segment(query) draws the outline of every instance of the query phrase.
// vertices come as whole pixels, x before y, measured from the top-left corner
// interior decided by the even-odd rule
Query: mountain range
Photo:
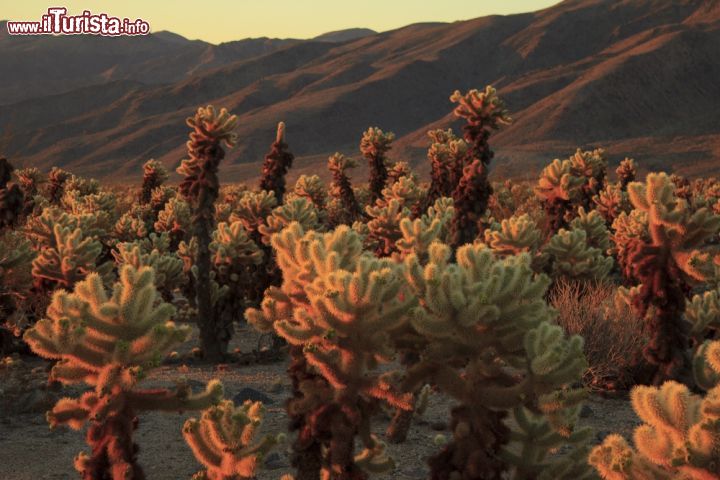
[[[239,144],[228,153],[222,168],[224,181],[252,180],[274,136],[278,120],[287,124],[287,141],[296,157],[293,173],[324,173],[327,156],[337,151],[356,156],[362,131],[374,125],[397,135],[390,159],[408,161],[422,173],[428,172],[426,131],[433,128],[462,128],[452,114],[451,92],[495,85],[515,120],[492,137],[494,175],[533,179],[545,162],[572,154],[576,148],[605,148],[613,165],[626,156],[634,157],[645,171],[662,169],[695,176],[720,173],[720,0],[566,0],[542,11],[504,16],[490,16],[450,23],[424,23],[379,33],[364,28],[333,32],[308,40],[280,39],[248,39],[215,45],[163,31],[142,37],[108,38],[85,36],[49,37],[9,36],[0,24],[0,149],[16,166],[61,167],[79,173],[117,181],[139,176],[143,162],[154,157],[173,170],[183,158],[188,129],[183,121],[201,105],[223,106],[239,116]]]

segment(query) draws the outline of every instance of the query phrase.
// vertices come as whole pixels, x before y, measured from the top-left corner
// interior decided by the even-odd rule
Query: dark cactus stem
[[[362,212],[353,190],[350,179],[346,173],[346,168],[351,168],[355,166],[355,162],[339,153],[337,153],[329,158],[328,167],[331,170],[333,179],[332,186],[332,191],[340,200],[342,211],[340,218],[332,218],[331,223],[336,226],[342,224],[350,225],[362,216]]]
[[[197,262],[196,294],[201,345],[205,359],[211,362],[221,361],[225,356],[232,332],[222,320],[216,317],[211,298],[211,270],[212,266],[210,248],[212,232],[214,225],[215,202],[219,195],[218,167],[225,154],[220,142],[234,147],[236,137],[231,132],[235,128],[237,117],[229,115],[224,108],[218,115],[211,106],[199,109],[195,116],[187,120],[188,125],[194,129],[187,144],[189,156],[189,160],[184,160],[177,172],[186,176],[180,185],[180,193],[190,200],[193,207],[193,229],[198,241]]]
[[[370,197],[370,203],[373,204],[378,199],[382,197],[382,191],[386,184],[388,177],[388,173],[384,158],[375,156],[368,159],[370,164],[370,174],[369,187],[371,196]]]
[[[547,201],[544,203],[545,219],[543,230],[546,238],[549,238],[558,232],[561,228],[568,228],[568,223],[565,215],[572,209],[572,203],[568,200],[557,198],[551,201]]]
[[[667,380],[679,380],[690,368],[686,352],[689,345],[688,323],[683,318],[689,287],[683,280],[683,273],[674,260],[670,251],[666,248],[646,243],[640,239],[634,239],[627,247],[627,261],[625,267],[625,276],[634,279],[641,284],[639,293],[633,300],[633,306],[641,317],[645,319],[645,330],[651,338],[643,350],[644,359],[653,367],[652,378],[644,379],[658,386]],[[652,315],[646,315],[652,306],[653,310]]]
[[[137,429],[138,419],[127,405],[124,409],[112,415],[101,423],[91,423],[86,435],[86,443],[92,447],[92,455],[85,460],[81,476],[83,480],[116,480],[122,478],[130,478],[134,480],[146,480],[145,475],[137,460],[137,456],[139,449],[132,439],[133,432]]]
[[[309,406],[305,405],[308,401],[302,391],[302,386],[311,384],[324,385],[326,381],[318,375],[311,373],[301,346],[290,346],[291,363],[288,372],[293,384],[293,397],[286,402],[286,407],[290,421],[289,432],[297,432],[297,437],[293,444],[291,462],[296,471],[295,480],[319,480],[322,466],[322,444],[316,435],[309,420]]]
[[[451,480],[455,479],[472,480],[499,480],[507,478],[508,473],[505,464],[499,457],[500,448],[510,442],[510,431],[503,421],[505,413],[476,408],[472,409],[462,406],[453,408],[450,428],[454,433],[454,438],[437,454],[429,460],[432,480]]]
[[[285,125],[283,121],[278,124],[276,139],[271,146],[271,151],[265,156],[260,184],[260,189],[274,192],[279,204],[282,204],[286,188],[286,182],[285,177],[288,171],[292,166],[294,155],[288,151],[288,146],[285,142]]]
[[[492,130],[499,129],[500,124],[509,123],[510,119],[502,101],[498,98],[494,89],[489,86],[482,92],[472,90],[463,96],[458,90],[450,97],[451,101],[459,103],[453,114],[466,120],[466,124],[463,128],[465,140],[469,147],[463,162],[455,165],[455,176],[462,172],[453,194],[455,213],[451,227],[451,245],[456,248],[466,243],[472,243],[479,234],[479,222],[487,207],[492,188],[488,178],[488,167],[494,155],[488,144],[488,139]]]
[[[0,158],[0,229],[15,225],[19,220],[25,206],[25,198],[20,186],[11,181],[12,177],[13,167],[6,158]]]

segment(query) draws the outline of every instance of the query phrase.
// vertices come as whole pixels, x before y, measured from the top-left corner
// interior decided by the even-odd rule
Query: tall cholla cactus
[[[542,235],[536,224],[528,214],[524,214],[520,216],[515,216],[502,220],[499,229],[487,229],[484,233],[486,243],[492,248],[494,252],[500,255],[516,255],[524,252],[535,253],[542,242]]]
[[[140,202],[143,204],[147,204],[151,202],[153,190],[161,186],[168,178],[168,172],[164,165],[157,160],[151,159],[146,162],[143,166],[143,182],[140,197]]]
[[[432,142],[427,154],[431,164],[431,181],[423,207],[429,208],[439,197],[450,197],[462,173],[463,159],[467,151],[468,146],[465,141],[456,137],[451,130],[436,129],[427,132]]]
[[[193,130],[187,143],[189,159],[183,160],[177,172],[185,177],[180,186],[181,193],[193,203],[193,225],[198,244],[196,263],[197,267],[196,292],[201,343],[205,358],[211,361],[217,361],[223,358],[226,352],[222,350],[224,332],[214,317],[210,285],[211,259],[210,244],[214,220],[215,202],[219,194],[219,180],[217,176],[219,164],[225,155],[222,143],[230,147],[235,146],[236,136],[232,132],[236,126],[237,117],[223,108],[218,114],[212,106],[199,108],[195,116],[187,119],[187,123]]]
[[[31,249],[30,244],[18,231],[7,231],[0,235],[0,355],[9,353],[12,347],[14,332],[23,316],[22,307],[29,294],[31,285],[31,263],[34,257],[34,253]]]
[[[415,301],[404,285],[401,265],[387,259],[378,259],[362,251],[361,237],[344,225],[329,233],[305,232],[297,222],[271,238],[283,276],[282,287],[269,287],[260,310],[249,309],[247,313],[248,321],[262,331],[274,331],[290,343],[293,362],[290,368],[294,384],[294,398],[288,402],[288,412],[292,420],[291,429],[299,431],[296,443],[294,464],[298,469],[298,480],[323,478],[334,480],[366,479],[368,471],[382,471],[392,468],[392,461],[384,455],[382,445],[370,432],[371,414],[380,399],[394,406],[410,409],[411,395],[396,392],[390,382],[391,374],[380,375],[377,364],[391,362],[394,352],[391,334],[404,323],[406,313]],[[366,449],[355,457],[354,444],[357,435]]]
[[[545,234],[551,235],[568,225],[566,216],[571,209],[572,201],[578,199],[580,191],[584,179],[574,174],[571,161],[567,159],[563,160],[556,159],[542,170],[535,192],[543,202],[546,216]]]
[[[463,95],[457,90],[449,99],[458,104],[453,111],[455,115],[466,120],[464,128],[464,138],[469,146],[462,167],[462,175],[453,192],[455,211],[452,228],[453,234],[452,243],[454,247],[473,242],[478,235],[480,219],[486,210],[492,189],[487,177],[489,164],[494,155],[487,142],[492,131],[499,129],[501,124],[509,124],[511,120],[503,102],[497,95],[493,87],[487,86],[483,92],[474,89]]]
[[[621,161],[619,165],[615,171],[618,177],[620,184],[621,189],[624,191],[626,190],[629,183],[634,181],[636,177],[637,173],[636,165],[634,159],[626,158]]]
[[[382,197],[382,191],[385,187],[388,179],[388,174],[386,154],[391,148],[393,140],[395,139],[395,134],[391,132],[384,133],[379,127],[371,127],[364,133],[360,143],[360,150],[364,157],[368,160],[370,169],[370,178],[369,182],[370,196],[370,204],[374,203],[377,199]]]
[[[686,201],[675,196],[673,183],[665,173],[647,175],[646,183],[633,182],[628,185],[628,194],[635,208],[647,214],[649,240],[640,236],[631,238],[627,250],[626,276],[641,284],[633,303],[639,314],[645,319],[651,340],[644,350],[645,359],[657,369],[653,381],[657,384],[666,379],[676,378],[687,365],[684,356],[688,343],[687,329],[683,319],[688,283],[694,280],[705,281],[707,274],[702,265],[708,260],[699,249],[707,238],[716,233],[720,227],[720,218],[704,208],[691,212]]]
[[[450,263],[451,247],[436,242],[431,246],[428,263],[421,265],[416,256],[410,255],[404,261],[407,278],[421,304],[411,312],[411,324],[418,333],[427,339],[427,346],[420,353],[420,361],[407,371],[404,389],[415,388],[425,382],[433,383],[459,403],[452,411],[453,438],[440,453],[430,460],[432,479],[480,479],[525,478],[560,479],[586,478],[588,468],[582,455],[582,446],[589,432],[574,430],[584,392],[569,387],[579,381],[586,365],[582,352],[583,340],[577,336],[566,338],[560,326],[551,324],[556,314],[543,298],[550,281],[547,276],[533,274],[528,254],[496,259],[491,250],[480,244],[462,246],[456,253],[457,263]],[[574,444],[581,455],[550,458],[547,453],[565,443]],[[504,421],[509,413],[514,417],[515,423]]]
[[[11,226],[17,223],[22,213],[24,206],[24,196],[20,187],[15,183],[11,181],[14,168],[5,158],[0,157],[0,229],[7,226]]]
[[[705,352],[700,359],[704,370],[710,370],[716,379],[704,397],[693,393],[684,385],[671,380],[658,387],[636,386],[630,395],[634,410],[644,423],[634,430],[634,450],[621,435],[614,434],[607,436],[602,444],[594,448],[588,460],[603,478],[609,480],[636,480],[715,479],[720,477],[720,452],[717,447],[720,436],[720,386],[716,384],[720,374],[720,341],[707,342]]]
[[[194,475],[191,480],[253,480],[259,463],[278,441],[278,436],[266,436],[257,443],[251,443],[262,420],[264,411],[262,403],[247,401],[237,408],[231,400],[226,400],[205,410],[199,420],[193,418],[186,421],[183,427],[183,436],[197,458],[207,469]]]
[[[350,180],[346,173],[346,169],[353,168],[357,165],[354,160],[339,153],[336,153],[328,158],[328,169],[331,171],[333,179],[330,191],[331,197],[339,202],[339,206],[336,210],[330,212],[330,220],[332,224],[337,225],[343,224],[350,225],[362,215],[361,209],[353,191]]]
[[[288,151],[288,146],[285,142],[285,122],[279,122],[277,128],[276,140],[271,146],[271,151],[266,155],[264,160],[262,174],[259,186],[261,190],[265,190],[270,192],[274,192],[276,198],[281,205],[284,198],[286,186],[285,176],[292,165],[294,158],[293,154]]]
[[[62,398],[47,415],[51,427],[66,425],[79,431],[87,421],[90,425],[85,439],[92,450],[91,456],[82,452],[75,460],[75,467],[85,480],[110,479],[114,480],[145,479],[143,472],[137,461],[138,446],[133,443],[132,435],[137,425],[137,412],[150,410],[175,411],[201,409],[219,401],[222,395],[222,386],[215,381],[208,384],[206,392],[193,397],[187,385],[179,385],[177,391],[137,389],[137,385],[147,370],[156,366],[164,355],[187,338],[190,329],[176,326],[170,319],[174,312],[172,305],[160,302],[154,284],[153,268],[145,267],[138,269],[126,264],[120,271],[120,278],[109,295],[105,290],[98,274],[92,274],[76,285],[73,294],[61,289],[55,292],[46,317],[25,333],[24,338],[33,351],[42,357],[58,361],[51,370],[50,380],[70,384],[84,383],[93,388],[76,399]]]

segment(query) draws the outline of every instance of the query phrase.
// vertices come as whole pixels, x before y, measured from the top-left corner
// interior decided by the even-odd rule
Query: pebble
[[[591,407],[587,405],[583,405],[580,412],[580,417],[582,418],[586,418],[590,417],[594,415],[594,412]]]
[[[443,431],[448,429],[448,425],[446,422],[442,421],[435,421],[430,424],[431,429],[435,431]]]

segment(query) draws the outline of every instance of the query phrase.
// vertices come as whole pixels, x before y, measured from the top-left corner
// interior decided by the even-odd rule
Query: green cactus
[[[593,242],[589,240],[587,231],[582,228],[574,228],[570,230],[561,229],[543,248],[543,253],[548,256],[551,265],[553,279],[564,278],[579,280],[601,280],[607,276],[614,264],[613,258],[605,255],[603,250],[592,246]]]
[[[258,192],[244,192],[238,201],[230,218],[231,222],[241,221],[252,240],[258,244],[262,244],[262,234],[260,231],[260,227],[266,224],[267,217],[271,215],[273,211],[278,205],[278,200],[273,192],[262,190]]]
[[[272,235],[280,231],[294,221],[299,222],[304,229],[320,231],[321,227],[319,217],[319,213],[313,204],[305,198],[300,197],[291,200],[273,210],[271,215],[266,217],[266,224],[258,226],[258,230],[262,237],[262,242],[266,245],[270,245]]]
[[[438,197],[450,197],[462,173],[463,159],[467,152],[468,146],[465,141],[456,137],[450,129],[446,130],[436,129],[427,132],[432,142],[427,153],[427,157],[431,165],[431,180],[424,206],[429,207]]]
[[[148,369],[155,367],[163,356],[187,337],[189,329],[175,326],[169,319],[175,311],[169,304],[158,302],[158,294],[154,286],[154,273],[151,267],[135,268],[129,264],[120,269],[120,278],[110,293],[106,292],[100,276],[94,273],[76,284],[73,293],[61,290],[55,292],[46,317],[25,333],[24,338],[32,350],[44,358],[58,360],[50,372],[50,380],[70,384],[84,383],[92,388],[78,398],[62,398],[47,415],[51,427],[66,425],[77,430],[90,423],[86,439],[93,452],[90,456],[82,452],[75,460],[75,467],[85,480],[146,478],[137,462],[137,446],[131,436],[137,425],[136,412],[151,410],[174,411],[201,409],[219,401],[222,395],[222,386],[216,381],[209,383],[205,393],[192,396],[188,385],[179,385],[175,393],[164,389],[144,390],[136,388]]]
[[[493,229],[489,229],[485,230],[485,243],[499,255],[516,255],[525,252],[535,253],[542,242],[542,234],[536,224],[527,213],[517,217],[515,216],[503,220],[499,226],[499,230]]]
[[[639,315],[644,318],[651,338],[643,353],[646,359],[655,369],[653,381],[658,384],[664,380],[676,378],[688,367],[684,352],[688,346],[688,334],[687,327],[682,317],[685,307],[685,293],[691,281],[707,281],[707,267],[708,259],[701,250],[705,240],[720,228],[720,218],[704,208],[691,212],[686,200],[676,197],[673,182],[665,173],[648,175],[645,183],[633,182],[628,185],[628,193],[633,206],[647,215],[649,239],[638,236],[631,238],[626,246],[625,276],[634,279],[640,286],[633,303]]]
[[[368,160],[370,171],[369,190],[370,188],[370,203],[374,203],[377,199],[382,198],[382,192],[385,187],[388,180],[388,168],[386,154],[391,149],[395,134],[391,132],[384,133],[379,127],[370,127],[363,134],[360,144],[360,150],[364,157]]]
[[[57,167],[53,167],[48,175],[47,194],[50,204],[59,205],[61,199],[64,194],[64,188],[65,184],[71,177],[70,173]]]
[[[587,246],[598,249],[605,254],[611,250],[612,245],[609,231],[601,214],[596,210],[590,210],[588,213],[583,207],[579,207],[577,217],[570,222],[571,229],[578,229],[586,231]]]
[[[622,213],[630,213],[632,206],[629,201],[626,191],[621,189],[618,185],[612,184],[607,184],[604,189],[599,191],[593,198],[593,202],[597,211],[605,220],[607,225],[611,225]]]
[[[288,146],[285,142],[285,126],[284,122],[278,122],[276,139],[271,146],[271,150],[265,157],[259,187],[262,190],[274,193],[275,197],[280,204],[284,202],[285,188],[285,177],[292,164],[294,158],[293,154],[288,151]]]
[[[552,449],[565,443],[574,444],[580,451],[590,432],[574,429],[584,391],[569,387],[579,380],[586,366],[582,351],[583,340],[579,337],[566,338],[560,327],[551,324],[556,313],[543,299],[550,281],[547,276],[533,274],[528,254],[497,259],[489,248],[481,244],[463,246],[456,253],[457,263],[450,263],[451,248],[436,242],[431,248],[428,262],[423,267],[416,256],[410,255],[404,261],[407,280],[419,298],[420,305],[411,312],[411,324],[418,333],[427,339],[426,347],[420,352],[420,361],[409,369],[404,382],[405,389],[430,381],[458,402],[452,413],[453,439],[430,462],[433,478],[588,478],[587,466],[582,458],[559,459],[547,456]],[[514,417],[516,426],[504,422],[509,413]]]
[[[282,286],[268,288],[260,310],[247,310],[248,321],[262,331],[274,331],[290,343],[293,360],[290,370],[294,376],[294,398],[287,403],[293,429],[299,429],[294,462],[298,469],[298,478],[357,479],[367,478],[364,468],[375,471],[389,469],[393,466],[370,432],[370,413],[378,400],[409,410],[411,396],[393,390],[391,373],[381,374],[377,369],[378,363],[388,363],[393,357],[392,332],[401,327],[414,300],[405,289],[401,265],[386,259],[378,259],[363,252],[361,237],[344,225],[329,233],[305,232],[296,221],[271,238],[283,276]],[[366,450],[356,458],[353,447],[357,435]]]
[[[634,449],[619,435],[614,434],[606,437],[602,445],[595,447],[589,457],[589,463],[594,466],[602,478],[610,480],[629,480],[715,479],[720,475],[720,453],[717,447],[720,430],[719,402],[720,387],[714,384],[704,397],[692,393],[685,385],[669,380],[660,387],[638,386],[632,390],[631,399],[634,410],[644,423],[634,430]],[[709,344],[702,361],[707,369],[711,369],[716,377],[720,371],[720,342],[715,341]]]
[[[137,269],[146,266],[152,267],[155,273],[155,283],[158,290],[162,295],[165,300],[170,301],[173,299],[173,291],[183,285],[186,280],[183,270],[183,262],[176,254],[154,248],[149,251],[144,251],[139,242],[133,242],[131,243],[119,243],[113,253],[118,268],[122,268],[123,265],[131,265]]]
[[[403,177],[407,177],[411,179],[414,183],[417,183],[418,178],[413,172],[410,166],[407,162],[402,161],[400,162],[395,162],[392,167],[388,171],[388,184],[391,185],[399,181]]]
[[[450,98],[451,102],[458,103],[453,112],[458,117],[465,119],[464,138],[468,146],[465,157],[456,167],[457,172],[462,172],[453,191],[455,214],[452,225],[452,245],[457,248],[461,245],[473,242],[479,233],[479,223],[487,208],[489,198],[492,193],[492,188],[487,178],[489,165],[494,155],[489,147],[488,140],[491,132],[512,121],[504,104],[493,87],[487,86],[483,92],[473,89],[463,95],[457,90]]]
[[[293,194],[298,197],[303,197],[312,202],[316,209],[320,212],[324,211],[327,199],[327,188],[323,183],[319,176],[315,175],[301,175],[296,182],[293,189]]]
[[[12,350],[14,333],[16,335],[18,325],[22,323],[23,309],[28,298],[32,284],[31,265],[35,255],[31,248],[30,242],[22,237],[18,232],[8,231],[0,235],[0,354],[7,354]]]
[[[226,400],[203,411],[200,420],[192,418],[186,421],[183,427],[183,435],[198,461],[207,469],[192,476],[192,480],[254,480],[259,461],[279,442],[277,437],[268,435],[256,443],[252,443],[263,417],[264,409],[261,402],[247,401],[237,408],[231,400]]]
[[[195,290],[198,312],[198,324],[200,328],[200,338],[205,358],[210,361],[219,361],[227,354],[223,349],[227,332],[213,315],[211,272],[211,253],[209,248],[214,224],[215,202],[219,194],[218,167],[225,155],[222,144],[232,148],[236,141],[236,136],[233,132],[237,123],[237,116],[229,114],[225,108],[218,112],[211,106],[204,108],[199,108],[195,115],[187,119],[187,125],[192,128],[187,146],[189,158],[183,161],[176,171],[185,177],[180,186],[181,193],[192,205],[192,226],[198,245],[195,261],[197,269]]]

